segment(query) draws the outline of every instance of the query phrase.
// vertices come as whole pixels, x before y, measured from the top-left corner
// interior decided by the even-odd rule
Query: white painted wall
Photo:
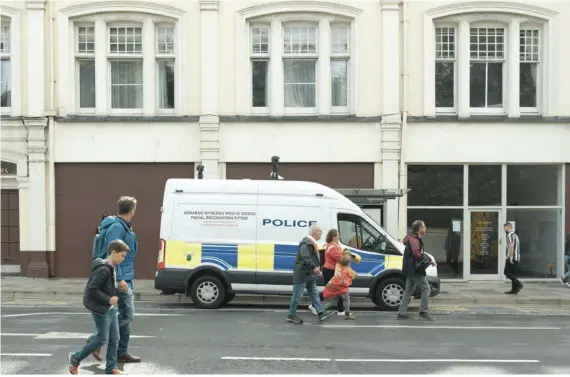
[[[200,161],[200,132],[197,124],[179,123],[144,122],[142,123],[55,123],[55,162],[182,162]]]

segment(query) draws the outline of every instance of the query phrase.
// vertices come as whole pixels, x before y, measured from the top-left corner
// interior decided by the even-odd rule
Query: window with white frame
[[[3,111],[8,110],[12,105],[12,94],[11,96],[12,88],[12,80],[11,57],[11,24],[7,18],[2,17],[0,20],[0,91],[0,106]]]
[[[158,108],[160,112],[172,112],[175,107],[175,54],[174,31],[174,27],[160,25],[156,27],[156,46],[157,76]]]
[[[538,100],[540,51],[540,34],[538,29],[520,29],[520,83],[519,104],[522,112],[536,112],[538,107]]]
[[[470,108],[496,109],[504,112],[504,81],[505,77],[504,73],[505,53],[505,32],[504,28],[475,27],[470,29]]]
[[[95,110],[95,103],[96,99],[95,94],[95,34],[93,24],[80,24],[76,26],[76,50],[75,48],[76,64],[77,90],[79,103],[79,112],[84,113],[93,113]]]
[[[311,112],[316,111],[317,91],[317,81],[316,64],[318,59],[317,42],[317,26],[310,24],[285,24],[283,28],[283,49],[284,89],[284,102],[285,110],[293,108],[296,110],[302,109]]]
[[[127,110],[126,111],[138,110],[142,111],[143,105],[143,48],[142,27],[138,26],[114,26],[108,28],[109,34],[109,46],[108,57],[110,68],[110,93],[111,109],[115,111]]]
[[[350,55],[349,46],[349,25],[331,25],[331,72],[332,104],[333,112],[343,112],[347,111],[348,105],[349,81],[348,83],[349,59]]]
[[[454,113],[456,110],[456,27],[437,27],[435,34],[435,95],[436,111],[439,113]]]
[[[269,25],[253,25],[250,30],[251,38],[250,48],[251,64],[251,72],[252,106],[255,112],[256,110],[262,113],[268,112],[268,106],[269,84],[268,80],[269,68]]]

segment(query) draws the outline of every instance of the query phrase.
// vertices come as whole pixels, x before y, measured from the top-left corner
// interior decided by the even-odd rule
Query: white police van
[[[232,300],[237,293],[291,295],[292,273],[298,244],[315,222],[323,228],[322,246],[327,231],[332,228],[339,228],[342,244],[361,257],[361,263],[351,265],[358,274],[350,290],[352,296],[370,297],[377,306],[385,310],[397,310],[406,284],[401,271],[404,246],[387,233],[356,205],[338,192],[328,187],[311,182],[266,180],[221,180],[169,179],[165,185],[160,232],[160,246],[154,287],[166,294],[185,293],[198,307],[215,309]],[[429,267],[427,273],[433,296],[438,295],[440,286],[436,267]]]

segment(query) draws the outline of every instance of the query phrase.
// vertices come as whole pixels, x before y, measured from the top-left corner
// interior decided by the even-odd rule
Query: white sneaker
[[[346,314],[345,311],[341,311],[343,312],[338,312],[338,316],[344,316]]]
[[[318,315],[318,314],[315,308],[311,305],[308,306],[309,310],[313,313],[311,314],[317,315]]]

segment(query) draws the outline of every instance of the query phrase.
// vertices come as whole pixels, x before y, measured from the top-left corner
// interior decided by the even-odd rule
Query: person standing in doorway
[[[316,283],[316,278],[321,274],[321,270],[319,266],[319,258],[317,241],[322,237],[322,230],[318,225],[313,224],[310,229],[309,235],[303,238],[298,247],[293,274],[293,292],[286,321],[298,324],[302,324],[303,320],[298,317],[296,313],[300,301],[306,288],[308,294],[312,301],[312,305],[316,310],[320,321],[326,319],[329,315],[324,309],[320,299]]]
[[[561,277],[560,278],[561,282],[566,285],[570,287],[570,233],[566,236],[565,247],[565,253],[564,258],[567,270],[565,275]]]
[[[415,291],[416,287],[419,286],[421,291],[420,312],[419,314],[421,318],[432,321],[433,317],[428,312],[428,302],[431,290],[426,275],[426,269],[430,264],[436,266],[436,262],[424,253],[424,246],[422,238],[426,231],[426,224],[421,220],[415,220],[412,225],[412,233],[404,238],[403,243],[406,246],[403,259],[402,271],[406,278],[406,285],[404,293],[400,303],[399,310],[397,318],[404,320],[411,319],[407,312],[410,300]]]
[[[505,263],[504,274],[512,283],[511,290],[504,293],[516,295],[522,290],[523,284],[516,278],[517,269],[520,259],[520,247],[519,238],[514,231],[511,223],[508,222],[504,224],[504,230],[506,234],[506,259]]]
[[[117,203],[117,209],[118,215],[105,218],[101,225],[102,228],[107,228],[105,236],[105,245],[110,245],[112,241],[118,239],[123,241],[128,245],[129,249],[128,253],[123,263],[116,267],[117,273],[118,288],[119,294],[118,308],[119,330],[120,338],[118,348],[118,361],[125,363],[139,363],[141,359],[128,353],[128,348],[131,331],[131,327],[135,312],[134,303],[134,288],[133,284],[134,276],[134,267],[135,259],[138,253],[138,242],[131,223],[135,213],[137,205],[137,201],[134,197],[122,196]],[[92,354],[97,360],[102,361],[101,348],[97,348]],[[86,341],[89,343],[92,337],[98,335],[96,333]]]

